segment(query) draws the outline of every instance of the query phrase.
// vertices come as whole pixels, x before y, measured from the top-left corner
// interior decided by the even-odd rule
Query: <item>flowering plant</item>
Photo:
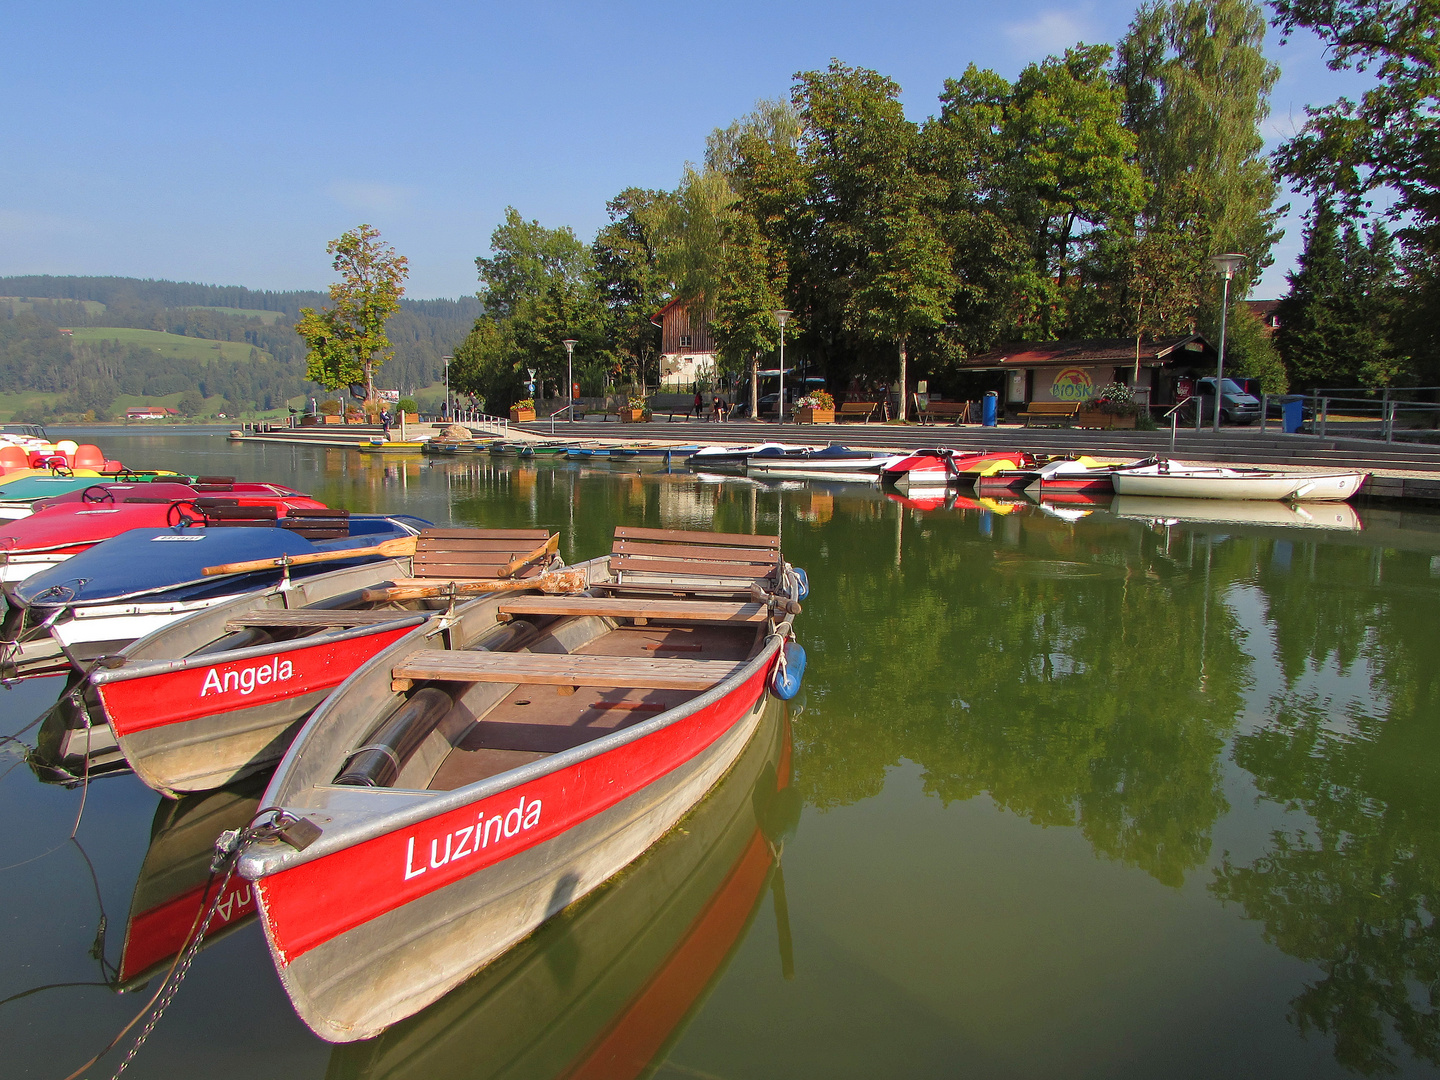
[[[513,407],[519,410],[529,410],[533,411],[535,407],[535,403],[533,398],[526,398],[515,402]]]
[[[1124,416],[1136,415],[1139,411],[1134,399],[1133,389],[1121,382],[1111,382],[1100,389],[1091,403],[1100,411],[1111,415]]]
[[[627,403],[628,408],[633,409],[645,409],[649,406],[646,397],[642,394],[633,392],[628,396]]]
[[[826,390],[814,390],[796,401],[794,406],[797,410],[805,408],[824,410],[833,410],[835,406],[834,396]]]

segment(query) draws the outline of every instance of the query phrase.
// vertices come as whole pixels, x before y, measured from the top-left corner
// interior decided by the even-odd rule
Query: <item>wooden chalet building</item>
[[[678,299],[670,302],[651,319],[652,323],[661,328],[661,385],[673,386],[692,383],[696,378],[714,374],[716,366],[716,345],[710,329],[710,313],[706,311],[693,316],[685,303]]]
[[[1095,396],[1105,385],[1117,381],[1133,387],[1138,401],[1154,404],[1170,404],[1176,401],[1176,380],[1213,373],[1217,360],[1216,350],[1202,335],[1194,334],[1140,343],[1137,379],[1136,340],[1132,339],[1101,339],[1015,344],[964,360],[958,366],[961,370],[999,372],[1004,374],[1003,405],[1017,411],[1032,403],[1079,402]]]

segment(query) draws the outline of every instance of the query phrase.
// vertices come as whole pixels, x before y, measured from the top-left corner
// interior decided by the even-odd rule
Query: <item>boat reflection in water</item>
[[[783,704],[771,698],[754,738],[726,777],[670,834],[610,883],[568,908],[446,997],[369,1041],[343,1044],[333,1050],[327,1080],[433,1080],[534,1077],[641,1076],[672,1045],[757,913],[767,887],[773,892],[784,976],[792,976],[788,922],[779,858],[784,838],[799,822],[800,796],[790,783],[790,736]]]
[[[1291,503],[1261,500],[1227,500],[1115,495],[1109,511],[1118,517],[1156,522],[1189,522],[1283,526],[1358,531],[1362,528],[1360,517],[1352,507],[1342,502],[1321,502]]]
[[[214,886],[208,891],[210,863],[216,840],[222,831],[243,828],[257,812],[267,777],[259,777],[233,786],[175,800],[161,799],[152,826],[151,841],[135,885],[115,985],[121,991],[132,989],[163,972],[187,940],[202,906],[214,898]],[[205,938],[205,948],[254,918],[255,906],[251,884],[234,874],[224,888]]]

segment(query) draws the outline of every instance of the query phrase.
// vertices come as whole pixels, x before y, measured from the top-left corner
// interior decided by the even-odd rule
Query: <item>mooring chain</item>
[[[249,842],[278,838],[298,848],[306,847],[321,831],[307,819],[297,817],[277,807],[268,807],[259,811],[244,829],[223,831],[216,841],[208,878],[201,897],[207,896],[212,885],[219,879],[219,886],[209,904],[198,912],[184,944],[155,994],[125,1027],[100,1051],[65,1080],[75,1080],[107,1053],[144,1017],[145,1022],[111,1078],[117,1080],[135,1058],[168,1008],[204,942],[208,929],[225,896],[238,864],[239,851]]]

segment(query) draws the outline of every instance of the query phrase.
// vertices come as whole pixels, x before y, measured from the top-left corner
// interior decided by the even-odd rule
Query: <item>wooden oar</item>
[[[215,576],[249,572],[287,566],[302,565],[328,561],[345,560],[372,556],[393,557],[414,556],[416,549],[416,537],[411,536],[386,541],[373,547],[344,549],[224,564],[203,568],[203,576]]]
[[[511,577],[523,569],[534,563],[544,559],[558,551],[559,533],[551,536],[543,543],[527,554],[520,556],[506,564],[499,573],[498,577]]]
[[[588,575],[584,567],[573,567],[547,572],[532,578],[504,578],[464,580],[433,585],[408,585],[362,591],[362,597],[366,602],[407,600],[444,597],[455,595],[473,595],[486,593],[537,590],[550,594],[579,593],[588,587]]]

